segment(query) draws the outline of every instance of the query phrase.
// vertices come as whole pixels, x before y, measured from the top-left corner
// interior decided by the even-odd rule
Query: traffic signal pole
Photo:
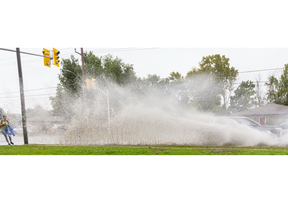
[[[18,48],[16,48],[17,60],[18,68],[19,82],[20,90],[21,106],[22,120],[23,134],[24,140],[24,144],[29,144],[28,141],[27,127],[26,122],[26,112],[25,105],[24,94],[23,79],[21,63],[20,53],[20,49]]]

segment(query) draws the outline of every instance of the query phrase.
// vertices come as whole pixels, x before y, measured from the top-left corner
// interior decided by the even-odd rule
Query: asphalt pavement
[[[42,135],[33,135],[29,136],[28,134],[28,144],[57,144],[59,139],[60,138],[56,136]],[[12,141],[14,144],[15,145],[24,145],[24,139],[23,134],[17,134],[14,136],[10,136],[12,137]],[[0,134],[0,145],[8,145],[3,134]]]

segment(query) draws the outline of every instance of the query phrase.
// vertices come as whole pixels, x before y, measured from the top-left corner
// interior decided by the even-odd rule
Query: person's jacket
[[[15,136],[15,132],[12,127],[13,126],[7,125],[8,134],[11,135]]]

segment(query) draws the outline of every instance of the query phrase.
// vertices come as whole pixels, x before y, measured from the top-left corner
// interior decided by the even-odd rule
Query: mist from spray
[[[203,83],[203,77],[192,81],[167,86],[168,85],[158,86],[144,85],[134,82],[132,84],[121,86],[106,78],[97,79],[97,89],[87,91],[85,98],[80,98],[70,103],[75,114],[68,126],[68,130],[60,137],[57,143],[64,145],[104,145],[108,144],[133,145],[202,145],[221,146],[225,145],[242,146],[271,145],[279,145],[279,140],[272,136],[240,124],[232,120],[220,121],[214,114],[205,112],[198,111],[191,103],[184,106],[181,102],[184,97],[193,99],[194,92],[198,92],[203,97],[211,98],[211,88],[219,88],[211,78]],[[108,97],[110,107],[108,116]],[[286,145],[284,140],[280,145]],[[185,91],[182,90],[185,85]]]

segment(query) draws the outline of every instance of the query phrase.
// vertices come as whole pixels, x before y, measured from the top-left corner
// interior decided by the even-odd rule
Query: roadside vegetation
[[[128,145],[94,146],[72,146],[50,145],[37,145],[36,144],[32,145],[1,146],[0,147],[0,155],[288,155],[288,147],[268,147],[264,146],[246,147],[222,146],[186,146],[164,145],[151,146],[145,145]]]

